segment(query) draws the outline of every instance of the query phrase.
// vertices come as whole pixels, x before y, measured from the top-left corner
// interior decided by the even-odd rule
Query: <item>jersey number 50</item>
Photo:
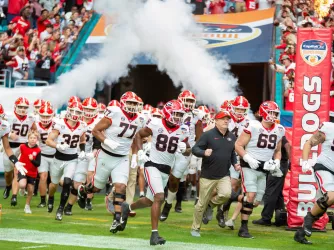
[[[156,148],[159,151],[164,152],[167,150],[168,153],[173,154],[176,152],[178,146],[178,142],[179,138],[177,137],[173,137],[173,136],[169,138],[167,135],[163,134],[159,134],[157,137]]]
[[[258,140],[257,147],[259,148],[263,148],[274,149],[276,148],[277,140],[277,136],[276,134],[268,135],[264,134],[260,134]]]
[[[29,129],[29,125],[27,124],[13,124],[12,129],[18,136],[22,136],[23,137],[27,136]]]

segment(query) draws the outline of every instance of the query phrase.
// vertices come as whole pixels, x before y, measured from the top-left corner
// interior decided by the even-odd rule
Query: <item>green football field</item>
[[[39,202],[39,197],[33,197],[31,216],[24,214],[23,210],[25,202],[25,197],[19,197],[18,204],[14,209],[9,206],[10,199],[4,200],[1,195],[0,202],[3,206],[2,215],[0,219],[0,250],[27,249],[151,249],[198,249],[213,250],[220,249],[224,250],[243,249],[295,249],[334,249],[334,233],[329,223],[327,233],[314,233],[311,238],[314,244],[310,246],[302,245],[293,241],[293,232],[285,231],[284,228],[257,226],[250,224],[250,231],[256,239],[244,239],[237,236],[237,231],[218,227],[215,220],[206,225],[202,226],[200,238],[195,238],[190,235],[190,228],[192,223],[193,201],[183,202],[183,214],[178,214],[173,211],[166,222],[160,223],[159,232],[167,241],[165,246],[149,247],[150,227],[150,209],[137,210],[137,216],[129,219],[126,230],[113,235],[108,231],[113,217],[106,211],[103,196],[99,195],[93,200],[94,210],[90,211],[81,210],[76,204],[73,210],[73,216],[64,216],[61,222],[55,220],[55,211],[57,206],[52,214],[47,213],[46,208],[42,209],[35,208]],[[259,218],[262,207],[258,207],[254,212],[251,219]],[[56,205],[59,201],[59,192],[56,197]],[[240,221],[235,224],[239,227]]]

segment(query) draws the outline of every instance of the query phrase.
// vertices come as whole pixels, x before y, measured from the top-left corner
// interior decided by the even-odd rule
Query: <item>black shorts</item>
[[[30,184],[35,185],[36,178],[34,178],[29,176],[23,175],[20,173],[18,173],[18,181],[19,181],[23,179],[27,179],[27,184]]]

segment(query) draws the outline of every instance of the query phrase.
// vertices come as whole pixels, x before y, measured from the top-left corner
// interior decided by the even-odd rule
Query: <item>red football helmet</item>
[[[157,108],[153,108],[151,113],[152,117],[161,118],[159,119],[163,118],[163,114],[162,110],[161,110]]]
[[[75,96],[71,96],[68,101],[68,105],[73,102],[77,102],[81,103],[81,101],[79,97]]]
[[[137,96],[138,104],[138,112],[142,112],[144,104],[142,100],[139,96]]]
[[[84,99],[82,103],[83,109],[83,116],[86,118],[91,118],[95,117],[98,111],[98,105],[97,101],[93,98],[89,97],[89,98]]]
[[[198,111],[204,113],[204,115],[202,119],[204,121],[207,123],[210,121],[210,110],[204,105],[199,106],[197,109],[200,110]]]
[[[0,120],[5,117],[5,113],[2,105],[0,103]]]
[[[278,121],[279,119],[280,114],[280,110],[277,104],[273,101],[264,101],[260,106],[259,110],[259,114],[263,119],[266,122],[274,123]]]
[[[121,108],[121,105],[119,101],[115,100],[111,100],[108,104],[108,106],[116,106],[120,108]]]
[[[161,110],[164,108],[165,103],[162,101],[161,101],[157,103],[157,108]]]
[[[233,100],[226,100],[221,104],[220,109],[220,111],[225,111],[230,112],[231,110],[231,102],[232,104]]]
[[[106,109],[106,105],[102,103],[99,103],[98,106],[98,112],[102,114],[104,113]]]
[[[38,111],[39,115],[39,119],[42,124],[46,126],[50,124],[52,121],[54,115],[54,111],[52,107],[53,106],[45,105],[46,104],[42,105]]]
[[[14,112],[18,115],[20,116],[24,116],[27,115],[29,106],[29,102],[28,99],[27,99],[23,97],[19,97],[15,102],[14,108]]]
[[[40,109],[43,104],[44,106],[45,101],[42,99],[36,99],[33,104],[34,108],[34,113],[37,114],[38,114],[39,110]]]
[[[145,106],[144,104],[143,111],[142,109],[141,114],[146,115],[144,116],[150,117],[151,114],[153,110],[153,107],[151,105],[147,104]]]
[[[195,107],[196,102],[196,98],[194,94],[190,91],[189,90],[185,90],[181,92],[178,97],[178,100],[181,101],[184,107],[184,110],[187,112],[192,111]]]
[[[247,114],[250,107],[250,105],[248,101],[245,97],[241,96],[237,96],[233,101],[231,104],[231,115],[237,120],[242,120]]]
[[[66,117],[67,119],[75,122],[81,119],[83,114],[83,107],[81,103],[79,102],[73,102],[68,105],[67,110]]]
[[[171,100],[164,105],[163,111],[164,119],[165,119],[170,123],[177,126],[181,125],[184,114],[185,113],[182,102],[181,102],[177,100]]]
[[[128,91],[122,95],[120,99],[121,107],[125,112],[130,113],[137,113],[139,109],[140,103],[139,105],[139,100],[137,96],[134,92]]]

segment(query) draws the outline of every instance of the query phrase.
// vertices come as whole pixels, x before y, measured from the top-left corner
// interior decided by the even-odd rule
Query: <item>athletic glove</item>
[[[138,161],[140,165],[148,161],[149,161],[149,157],[147,156],[143,150],[139,150],[137,154],[138,156]]]
[[[248,154],[246,154],[243,156],[243,160],[248,163],[251,168],[255,170],[259,167],[260,162],[252,157]]]
[[[275,170],[275,164],[273,160],[271,158],[270,160],[265,162],[264,165],[263,169],[268,171],[272,171]]]
[[[307,160],[305,161],[303,160],[301,164],[303,174],[304,173],[305,173],[309,171],[312,171],[312,166],[309,164]]]
[[[133,154],[131,159],[131,163],[130,167],[133,169],[135,169],[136,168],[138,164],[137,163],[137,154]]]
[[[86,155],[84,151],[81,151],[79,155],[78,154],[78,159],[83,160],[86,158]]]
[[[95,156],[96,155],[92,152],[88,153],[87,154],[86,152],[85,157],[88,161],[93,159]]]
[[[120,144],[117,142],[113,141],[109,139],[105,139],[103,143],[113,150],[117,148]]]
[[[16,162],[15,165],[16,169],[20,172],[20,174],[25,176],[27,172],[28,172],[24,166],[25,166],[25,163],[20,162]]]
[[[70,147],[67,143],[62,143],[64,144],[57,144],[56,147],[59,151],[60,150],[64,151]]]
[[[277,177],[282,177],[283,175],[283,173],[280,169],[280,168],[273,170],[271,173],[272,176]]]
[[[177,148],[178,152],[183,153],[186,151],[187,147],[186,143],[182,142],[179,142],[178,145],[178,150]]]

